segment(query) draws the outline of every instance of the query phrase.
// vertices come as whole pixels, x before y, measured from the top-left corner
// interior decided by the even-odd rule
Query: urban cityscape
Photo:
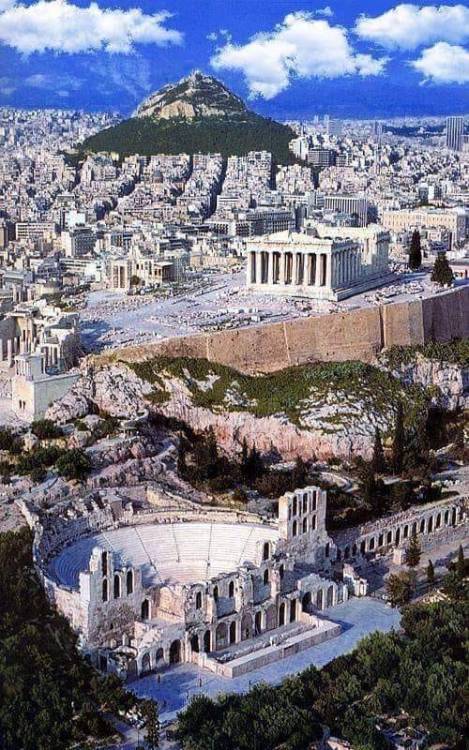
[[[467,637],[469,582],[469,11],[466,5],[398,4],[384,0],[352,10],[343,4],[298,11],[287,0],[226,3],[210,0],[205,13],[184,1],[160,8],[50,0],[0,1],[0,273],[0,749],[9,750],[463,750],[467,747]]]

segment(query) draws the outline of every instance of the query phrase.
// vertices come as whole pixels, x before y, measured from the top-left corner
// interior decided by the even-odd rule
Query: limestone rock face
[[[392,374],[408,385],[413,385],[417,384],[435,391],[433,398],[434,403],[448,410],[469,409],[469,368],[459,364],[429,359],[418,352],[411,363],[404,362],[392,368]],[[380,365],[389,369],[385,351],[380,358]]]
[[[119,365],[113,365],[97,370],[85,365],[80,378],[72,388],[63,398],[56,402],[47,410],[46,418],[54,421],[58,424],[63,424],[71,420],[84,417],[97,409],[112,416],[124,418],[134,418],[144,413],[146,409],[145,397],[151,392],[151,386],[140,379],[127,367]]]
[[[169,84],[152,94],[140,104],[135,114],[138,117],[151,117],[158,120],[183,119],[191,120],[196,118],[213,117],[220,117],[243,114],[246,110],[244,102],[223,85],[220,81],[199,71],[195,71],[175,84]]]

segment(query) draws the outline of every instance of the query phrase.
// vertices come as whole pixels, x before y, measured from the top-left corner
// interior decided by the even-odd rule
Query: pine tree
[[[433,584],[435,580],[435,575],[434,568],[433,564],[431,560],[429,560],[427,568],[427,579],[428,583]]]
[[[148,699],[143,702],[142,709],[142,713],[145,720],[145,738],[148,750],[156,750],[159,746],[159,739],[160,725],[158,707],[156,702],[152,699]]]
[[[296,460],[295,466],[293,470],[292,476],[294,487],[295,489],[304,488],[307,482],[307,478],[308,474],[306,465],[303,459],[299,455]]]
[[[395,473],[400,474],[403,468],[405,441],[405,435],[402,402],[398,402],[396,413],[395,422],[392,454],[393,468]]]
[[[446,257],[446,253],[438,253],[437,257],[435,261],[431,277],[431,280],[441,286],[450,286],[454,279],[453,273]]]
[[[465,560],[464,551],[462,545],[460,545],[458,551],[458,556],[456,564],[456,572],[459,578],[462,579],[465,577]]]
[[[421,266],[422,262],[421,241],[420,234],[418,230],[414,230],[412,237],[409,252],[409,259],[408,264],[410,269],[414,270],[418,270]]]
[[[375,438],[373,454],[372,464],[374,472],[379,474],[385,471],[386,465],[381,437],[380,431],[378,427],[375,427]]]
[[[406,564],[410,567],[417,567],[420,561],[421,553],[421,547],[419,541],[415,532],[411,535],[409,546],[406,552]]]

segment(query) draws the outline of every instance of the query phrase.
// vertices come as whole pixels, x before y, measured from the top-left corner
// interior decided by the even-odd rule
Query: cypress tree
[[[374,472],[379,474],[385,471],[386,465],[382,443],[380,431],[378,427],[375,427],[375,440],[374,444],[372,464]]]
[[[434,567],[432,561],[433,560],[429,560],[427,567],[427,580],[430,584],[434,583],[435,577]]]
[[[398,402],[396,413],[395,422],[392,454],[393,468],[395,473],[400,474],[403,468],[405,441],[405,435],[403,415],[403,409],[402,402]]]
[[[303,488],[306,484],[307,480],[307,468],[305,463],[299,455],[296,460],[295,466],[293,470],[292,476],[294,487],[295,489],[299,488]]]
[[[415,532],[411,535],[409,546],[406,553],[406,564],[410,567],[415,567],[419,565],[421,554],[421,547]]]
[[[456,566],[456,571],[459,578],[462,579],[465,577],[465,560],[464,551],[462,545],[460,545],[458,551],[458,556]]]
[[[446,257],[446,253],[438,253],[437,257],[435,261],[431,277],[431,280],[441,286],[450,286],[454,279],[453,273]]]
[[[409,252],[409,259],[408,264],[410,269],[414,270],[418,270],[421,266],[422,262],[421,241],[420,234],[418,230],[414,230],[412,237]]]

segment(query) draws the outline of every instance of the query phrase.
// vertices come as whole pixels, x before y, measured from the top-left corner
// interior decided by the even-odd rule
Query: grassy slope
[[[420,353],[425,357],[430,360],[460,365],[464,367],[469,367],[469,339],[459,339],[446,343],[431,342],[425,345],[410,347],[404,347],[394,346],[384,352],[384,356],[392,369],[404,365],[411,364],[415,359],[416,353]]]
[[[293,423],[301,425],[301,414],[313,405],[321,405],[331,400],[332,407],[339,400],[340,406],[345,405],[353,408],[353,404],[364,404],[367,412],[387,413],[401,399],[404,404],[404,410],[408,424],[414,424],[422,412],[425,396],[421,388],[403,388],[397,379],[372,366],[353,361],[341,363],[322,363],[289,368],[269,375],[255,377],[244,375],[231,368],[201,359],[157,357],[151,360],[130,365],[139,377],[155,385],[152,400],[156,403],[164,403],[169,396],[165,389],[165,374],[182,379],[191,390],[194,404],[216,411],[248,411],[259,417],[265,417],[284,412]],[[330,423],[331,429],[347,417],[338,412],[320,421]],[[218,377],[211,387],[203,389],[196,381],[205,381],[212,373]],[[227,392],[235,395],[235,400],[232,404],[226,401]]]
[[[295,136],[291,129],[279,123],[255,115],[249,114],[242,118],[229,119],[207,118],[190,122],[183,120],[157,121],[151,118],[132,118],[87,139],[82,146],[83,151],[114,151],[122,155],[135,154],[148,155],[160,153],[172,154],[185,153],[220,153],[225,157],[232,155],[243,155],[252,150],[266,150],[271,152],[276,163],[289,163],[293,160],[287,144]]]

